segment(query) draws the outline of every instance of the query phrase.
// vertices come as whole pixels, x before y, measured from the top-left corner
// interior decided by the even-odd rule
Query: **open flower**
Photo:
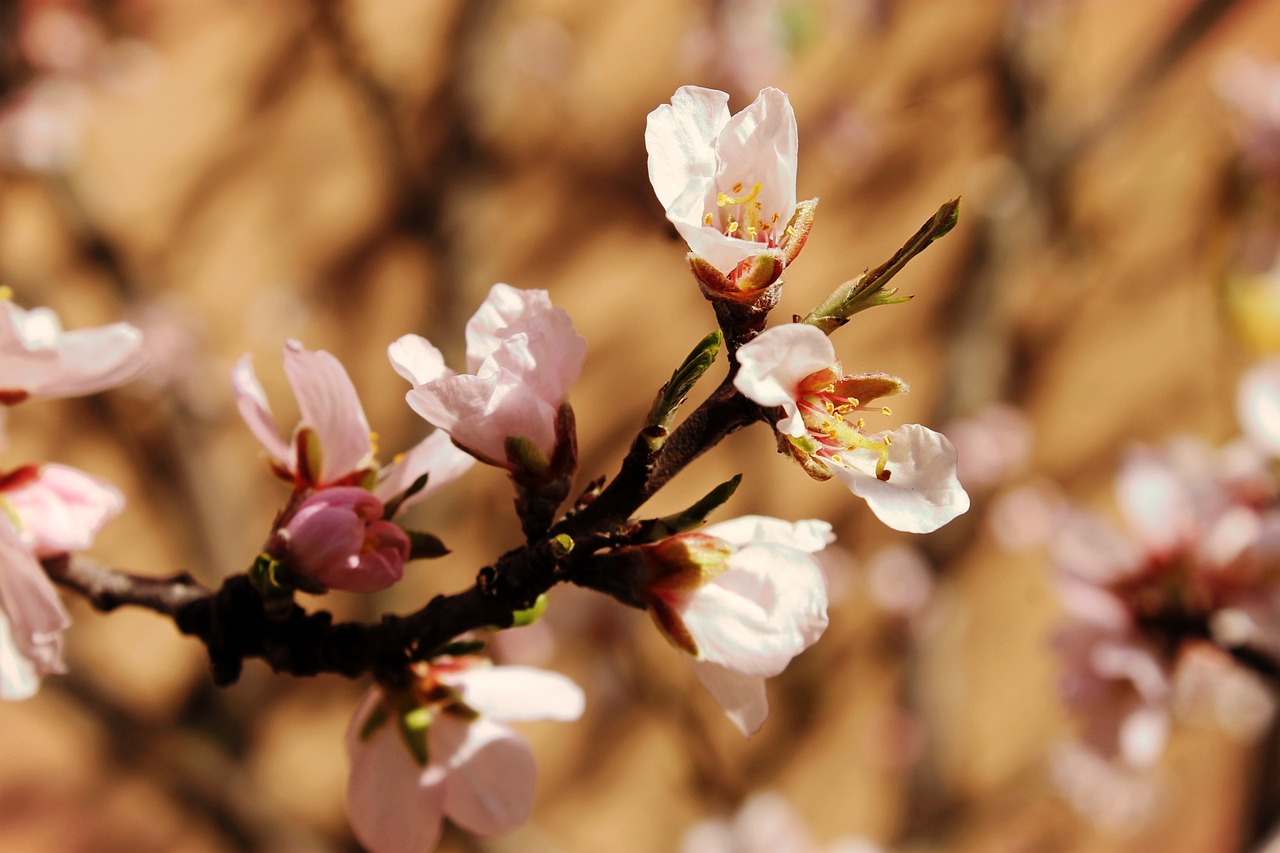
[[[48,308],[23,309],[14,304],[6,290],[0,293],[0,404],[13,405],[29,398],[51,398],[87,395],[120,385],[134,378],[146,365],[141,333],[128,323],[117,323],[94,328],[65,332],[56,314]]]
[[[0,476],[0,585],[0,699],[25,699],[36,691],[42,676],[65,671],[62,655],[62,632],[70,622],[54,587],[37,559],[87,547],[104,523],[123,509],[124,499],[113,487],[74,469],[58,465],[25,466]]]
[[[336,487],[318,491],[301,503],[277,533],[277,547],[283,551],[284,565],[290,573],[317,583],[323,587],[367,594],[387,588],[401,579],[405,563],[410,557],[411,544],[408,535],[395,524],[383,519],[384,506],[373,494],[359,487]]]
[[[395,369],[415,387],[405,396],[412,409],[433,425],[451,435],[454,442],[481,460],[513,471],[548,468],[558,453],[567,450],[565,430],[571,428],[562,410],[569,386],[578,378],[585,355],[585,340],[575,332],[567,313],[553,306],[546,291],[528,291],[497,283],[466,327],[468,374],[455,374],[446,368],[440,351],[419,335],[406,335],[389,346],[388,355]]]
[[[794,657],[815,643],[827,626],[827,589],[821,572],[811,556],[833,540],[828,523],[813,520],[790,523],[769,517],[749,516],[707,527],[703,532],[676,535],[657,543],[626,550],[644,565],[636,597],[646,606],[660,630],[672,644],[693,657],[697,677],[745,735],[759,730],[769,712],[764,679],[780,674]]]
[[[866,501],[881,522],[904,532],[927,533],[940,527],[969,509],[969,498],[956,476],[956,453],[946,436],[912,423],[887,432],[868,433],[859,412],[889,412],[884,408],[868,405],[877,399],[905,392],[908,388],[900,379],[884,374],[844,374],[829,338],[819,329],[802,323],[773,327],[741,347],[737,354],[741,368],[733,381],[736,389],[761,406],[780,407],[785,415],[775,428],[789,438],[789,450],[811,475],[822,480],[834,476]]]
[[[484,666],[478,658],[447,658],[418,666],[416,683],[406,692],[391,693],[372,688],[353,717],[346,741],[351,768],[347,792],[348,811],[356,838],[373,853],[427,853],[438,843],[445,818],[477,836],[508,832],[526,821],[532,809],[537,774],[532,753],[524,739],[500,722],[545,719],[569,721],[580,717],[584,702],[582,691],[564,676],[527,667]]]
[[[734,280],[762,255],[778,261],[773,279],[798,254],[810,228],[815,200],[796,205],[797,131],[794,113],[785,92],[766,87],[749,107],[730,117],[726,92],[686,85],[676,91],[670,104],[663,104],[649,114],[645,136],[650,180],[668,218],[695,254]]]
[[[282,439],[261,386],[254,373],[251,357],[247,354],[238,361],[232,373],[233,389],[242,418],[270,455],[276,474],[300,487],[321,489],[333,486],[365,484],[377,467],[369,424],[353,384],[340,362],[327,351],[311,351],[292,339],[284,345],[284,370],[298,403],[300,421],[288,442]],[[379,471],[371,490],[384,502],[403,492],[424,473],[429,475],[426,487],[410,499],[419,501],[465,472],[474,460],[451,445],[446,435],[435,433]]]

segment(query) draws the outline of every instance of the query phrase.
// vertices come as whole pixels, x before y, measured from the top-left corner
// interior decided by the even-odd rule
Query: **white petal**
[[[805,324],[788,324],[768,329],[738,350],[737,356],[740,367],[733,384],[744,396],[762,406],[782,406],[787,416],[777,424],[777,429],[785,434],[798,437],[805,434],[805,427],[796,404],[797,388],[801,381],[816,371],[831,367],[835,362],[835,350],[828,337],[815,327]]]
[[[956,476],[956,458],[954,449],[945,436],[916,424],[909,424],[887,433],[892,439],[888,460],[889,481],[881,481],[874,475],[878,456],[869,450],[842,451],[840,464],[824,459],[831,472],[867,503],[878,518],[890,528],[911,533],[926,533],[937,529],[969,509],[969,498]]]
[[[1126,455],[1116,481],[1116,491],[1119,504],[1130,524],[1144,542],[1158,551],[1169,551],[1179,546],[1196,532],[1198,515],[1188,484],[1165,456],[1145,448],[1137,448]]]
[[[465,703],[486,717],[499,721],[522,721],[544,719],[571,721],[581,717],[585,701],[583,692],[573,681],[559,674],[529,667],[516,666],[473,667],[455,674],[441,673],[441,680],[460,689]]]
[[[780,229],[789,222],[796,209],[796,182],[798,155],[798,139],[795,115],[787,95],[776,88],[765,88],[751,105],[731,118],[720,133],[716,146],[720,168],[715,180],[719,190],[729,192],[738,184],[748,188],[759,182],[763,187],[757,200],[765,217],[778,213]]]
[[[468,371],[474,374],[484,374],[489,362],[520,377],[543,399],[553,406],[558,406],[580,374],[586,351],[586,339],[577,334],[568,313],[553,305],[547,292],[542,290],[523,290],[500,283],[494,285],[485,301],[469,321],[466,328]]]
[[[428,768],[421,768],[411,756],[399,733],[396,722],[389,719],[362,743],[357,735],[371,706],[368,700],[354,718],[346,739],[351,768],[347,789],[347,809],[353,831],[360,843],[374,853],[429,853],[438,842],[441,835],[446,794],[446,775],[434,756]]]
[[[4,612],[8,625],[8,638],[12,644],[0,652],[12,662],[16,656],[31,666],[29,671],[19,663],[6,668],[12,671],[13,683],[4,685],[6,699],[11,689],[16,696],[25,693],[31,686],[31,678],[65,671],[62,655],[62,633],[70,621],[53,585],[39,564],[24,545],[18,533],[6,517],[0,516],[0,612]]]
[[[252,433],[275,460],[291,469],[294,461],[290,459],[289,447],[280,435],[264,392],[253,369],[251,354],[246,354],[237,361],[232,373],[232,387],[240,415]]]
[[[661,204],[667,209],[685,189],[690,180],[700,178],[706,180],[713,178],[717,166],[713,142],[730,119],[727,94],[716,90],[686,85],[676,91],[670,104],[661,105],[648,115],[645,137],[650,181]]]
[[[764,678],[740,673],[710,662],[693,661],[694,670],[699,680],[725,712],[728,717],[747,737],[760,729],[767,717],[769,710]]]
[[[47,378],[42,387],[32,389],[33,396],[54,397],[87,395],[123,384],[137,376],[147,365],[147,358],[142,349],[142,335],[138,329],[126,323],[116,323],[100,327],[64,333],[56,345],[59,358],[59,368],[56,374]]]
[[[0,610],[0,700],[12,701],[25,699],[37,693],[40,681],[33,665],[20,651],[13,636],[9,623],[2,610]]]
[[[814,519],[789,522],[772,517],[751,515],[716,523],[706,527],[701,531],[739,546],[751,544],[775,544],[797,549],[809,553],[816,553],[835,540],[830,523]]]
[[[806,553],[790,548],[768,544],[747,546],[730,557],[728,570],[690,594],[679,614],[698,647],[698,659],[717,663],[741,672],[762,676],[778,675],[795,656],[815,642],[827,626],[827,590],[820,570]]]
[[[401,337],[388,347],[388,357],[396,372],[416,387],[432,381],[450,376],[452,372],[445,365],[444,357],[440,351],[421,336],[410,334]]]
[[[478,835],[494,835],[509,832],[527,821],[532,809],[536,787],[536,765],[527,742],[510,729],[482,718],[468,723],[443,714],[433,721],[430,732],[432,749],[449,756],[450,767],[446,789],[445,814],[463,829]]]
[[[434,426],[449,433],[457,443],[499,464],[506,461],[505,439],[509,437],[528,437],[549,459],[554,449],[556,410],[534,393],[519,377],[504,370],[487,376],[460,375],[428,383],[409,392],[405,397],[412,409]]]

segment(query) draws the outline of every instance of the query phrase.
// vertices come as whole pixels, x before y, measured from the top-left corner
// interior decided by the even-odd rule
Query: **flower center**
[[[801,415],[810,436],[819,446],[814,455],[825,457],[841,465],[840,451],[867,450],[878,455],[875,472],[877,479],[888,481],[892,473],[887,468],[889,451],[893,440],[887,435],[877,438],[865,434],[866,422],[862,417],[851,420],[854,413],[876,411],[887,416],[893,414],[888,407],[863,406],[858,399],[839,394],[833,383],[807,391],[799,400]]]
[[[763,204],[759,199],[763,186],[762,182],[757,182],[744,194],[745,185],[740,181],[732,186],[732,193],[718,192],[716,201],[717,211],[705,213],[704,225],[715,228],[728,236],[755,242],[761,242],[771,247],[776,247],[793,233],[793,228],[788,224],[779,236],[777,227],[781,214],[775,211],[767,217],[763,211]]]

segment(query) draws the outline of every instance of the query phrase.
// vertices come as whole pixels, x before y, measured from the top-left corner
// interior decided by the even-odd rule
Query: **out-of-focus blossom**
[[[951,423],[943,430],[957,451],[957,476],[967,489],[988,489],[1000,484],[1026,460],[1031,448],[1031,431],[1027,420],[1017,408],[1002,403],[985,407],[971,416]]]
[[[836,477],[867,503],[878,518],[893,529],[915,533],[931,532],[968,510],[969,498],[956,476],[956,452],[947,437],[914,423],[893,430],[869,434],[859,412],[888,412],[870,402],[908,390],[900,379],[884,374],[844,374],[829,338],[814,326],[793,324],[771,328],[740,348],[737,355],[741,367],[733,383],[746,397],[763,406],[783,408],[784,416],[775,428],[788,437],[791,454],[816,478]]]
[[[584,702],[582,690],[561,675],[523,667],[486,667],[475,658],[457,658],[419,665],[417,682],[405,693],[386,693],[380,688],[371,689],[353,718],[345,741],[351,768],[347,791],[347,806],[355,836],[373,853],[426,853],[438,843],[445,818],[477,836],[506,833],[526,821],[532,809],[536,775],[532,752],[522,737],[500,723],[541,719],[569,721],[580,717]]]
[[[1045,545],[1052,537],[1058,520],[1062,515],[1062,498],[1059,490],[1052,483],[1034,482],[997,492],[991,500],[985,515],[986,525],[1004,550],[1016,553]]]
[[[415,386],[405,397],[416,413],[451,436],[454,442],[485,462],[515,471],[548,466],[562,447],[561,433],[567,426],[563,409],[569,388],[578,377],[585,357],[586,341],[576,333],[567,312],[553,306],[545,290],[520,290],[502,283],[495,285],[466,328],[468,374],[455,374],[446,367],[441,352],[418,335],[406,335],[389,346],[388,355],[396,371]]]
[[[388,588],[402,578],[404,565],[410,556],[411,545],[407,534],[392,522],[383,520],[384,506],[373,494],[359,487],[336,487],[319,490],[302,502],[276,534],[286,568],[293,574],[317,583],[324,588],[369,593]]]
[[[45,173],[65,171],[79,158],[90,108],[90,99],[83,86],[74,81],[54,77],[34,81],[0,110],[0,158],[28,171]]]
[[[704,532],[677,535],[657,543],[626,550],[640,558],[645,571],[637,594],[668,641],[694,658],[696,676],[745,735],[758,731],[769,713],[764,679],[780,674],[795,656],[815,643],[827,626],[827,593],[822,574],[812,556],[833,539],[828,523],[813,520],[791,523],[767,517],[749,516],[707,527]]]
[[[927,608],[933,597],[935,586],[932,566],[919,549],[907,544],[897,544],[882,548],[868,560],[866,567],[868,588],[872,600],[885,611],[907,618],[918,616]]]
[[[1223,64],[1217,76],[1217,88],[1221,97],[1237,109],[1243,120],[1239,133],[1241,151],[1246,163],[1252,171],[1265,177],[1280,178],[1280,65],[1262,63],[1253,58],[1238,56]]]
[[[38,558],[86,548],[104,523],[123,509],[123,497],[114,488],[70,467],[55,465],[22,466],[0,477],[0,699],[23,699],[35,693],[43,676],[65,671],[62,655],[62,632],[70,622],[53,585],[38,562]]]
[[[685,833],[680,846],[681,853],[825,853],[884,853],[884,849],[868,840],[860,838],[842,838],[823,848],[816,842],[803,820],[782,796],[772,791],[755,792],[744,801],[735,815],[729,820],[706,820],[698,822]]]
[[[807,237],[816,200],[796,205],[797,131],[794,113],[786,94],[774,88],[763,89],[751,106],[731,117],[726,92],[685,85],[676,91],[671,102],[650,112],[645,133],[650,181],[668,217],[694,254],[731,279],[741,275],[761,255],[777,260],[777,273],[795,258]]]
[[[142,339],[138,330],[125,322],[82,330],[64,331],[56,314],[48,308],[21,309],[5,293],[0,294],[0,403],[13,405],[29,398],[51,398],[87,395],[120,385],[134,378],[147,364],[141,349]]]
[[[1051,771],[1058,787],[1078,811],[1103,829],[1120,835],[1131,834],[1143,826],[1159,804],[1162,792],[1156,779],[1150,774],[1108,760],[1074,742],[1057,744],[1050,756]]]
[[[1258,363],[1245,373],[1238,386],[1236,399],[1237,417],[1245,437],[1262,452],[1273,458],[1280,458],[1280,358],[1271,358]]]

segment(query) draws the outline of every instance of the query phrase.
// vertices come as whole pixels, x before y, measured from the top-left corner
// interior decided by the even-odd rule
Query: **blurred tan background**
[[[145,330],[156,364],[134,385],[93,399],[28,405],[9,413],[4,466],[49,459],[79,466],[120,486],[131,505],[98,539],[96,555],[137,572],[191,571],[210,584],[250,564],[285,493],[236,415],[227,380],[232,361],[248,350],[285,429],[295,414],[278,358],[286,337],[335,353],[352,373],[385,457],[425,434],[384,354],[404,332],[422,332],[460,361],[462,325],[495,281],[549,290],[590,343],[584,376],[572,392],[582,443],[581,482],[614,471],[657,386],[713,322],[646,180],[644,116],[687,82],[727,89],[739,110],[766,84],[789,91],[801,132],[799,197],[822,197],[812,238],[789,274],[778,318],[806,312],[838,283],[886,259],[946,198],[964,196],[960,225],[897,279],[914,302],[861,315],[834,339],[847,368],[898,373],[914,386],[893,417],[939,427],[1003,401],[1020,408],[1029,429],[1030,455],[991,485],[974,480],[974,512],[917,545],[927,568],[882,569],[883,548],[902,541],[836,483],[811,483],[760,428],[733,437],[656,498],[654,511],[678,508],[739,471],[747,478],[723,517],[749,513],[830,519],[843,549],[829,561],[834,601],[828,635],[771,685],[773,718],[745,744],[644,618],[572,589],[556,590],[545,627],[500,641],[497,653],[575,676],[589,695],[584,722],[529,727],[542,774],[534,820],[509,837],[481,841],[450,832],[445,851],[672,852],[695,820],[729,814],[752,790],[780,791],[822,842],[851,835],[909,851],[1228,851],[1249,849],[1274,816],[1276,795],[1261,783],[1269,749],[1208,724],[1179,727],[1143,818],[1100,821],[1056,786],[1048,755],[1073,730],[1058,702],[1047,639],[1057,616],[1042,548],[1010,548],[1009,526],[1033,543],[1035,518],[989,512],[1001,494],[1056,495],[1106,509],[1116,462],[1128,444],[1190,432],[1216,442],[1233,434],[1233,382],[1254,354],[1233,325],[1223,286],[1248,209],[1238,176],[1239,120],[1214,87],[1232,56],[1280,60],[1280,4],[1261,2],[766,0],[591,2],[124,0],[120,3],[5,3],[0,78],[8,106],[0,125],[0,277],[25,305],[51,305],[71,328],[126,318]],[[232,689],[211,688],[201,648],[149,613],[98,614],[73,600],[68,676],[49,680],[36,699],[0,707],[0,849],[7,851],[355,850],[344,819],[342,733],[363,685],[332,677],[291,681],[254,662]],[[458,589],[518,536],[504,477],[476,469],[416,514],[455,551],[374,600],[332,596],[322,604],[351,619],[414,608],[437,591]]]

